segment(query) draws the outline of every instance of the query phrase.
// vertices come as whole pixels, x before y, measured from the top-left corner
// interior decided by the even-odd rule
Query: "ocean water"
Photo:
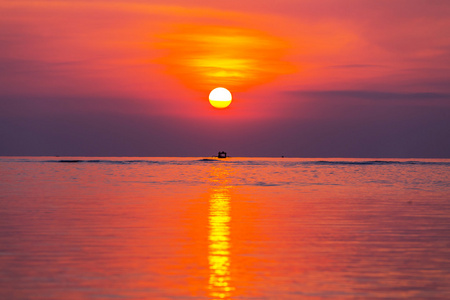
[[[371,299],[450,299],[450,160],[412,159],[351,159],[229,158],[222,160],[207,158],[127,158],[63,157],[0,157],[0,299]]]

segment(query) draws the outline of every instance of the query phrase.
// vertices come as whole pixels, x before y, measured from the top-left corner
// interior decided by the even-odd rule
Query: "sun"
[[[232,100],[232,96],[231,93],[225,88],[219,87],[212,90],[209,95],[209,101],[212,106],[216,108],[221,109],[225,108],[229,106]]]

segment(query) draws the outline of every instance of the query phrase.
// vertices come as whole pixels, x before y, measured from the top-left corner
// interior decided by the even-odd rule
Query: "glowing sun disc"
[[[219,87],[212,90],[209,95],[209,101],[212,106],[219,109],[228,107],[230,104],[232,100],[232,96],[230,92],[226,89],[221,87]]]

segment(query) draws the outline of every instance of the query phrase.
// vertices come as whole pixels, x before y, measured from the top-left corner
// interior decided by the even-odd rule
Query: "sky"
[[[143,1],[95,0],[85,1],[63,0],[44,1],[0,0],[0,155],[121,156],[210,156],[226,150],[230,156],[413,158],[450,158],[450,1],[444,0],[238,0],[217,1],[187,0]],[[233,101],[228,108],[219,110],[209,105],[208,94],[214,87],[225,87],[233,94]]]

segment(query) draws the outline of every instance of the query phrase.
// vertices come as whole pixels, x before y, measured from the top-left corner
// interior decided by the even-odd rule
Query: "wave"
[[[262,158],[248,158],[228,159],[206,158],[177,158],[133,159],[125,159],[123,160],[114,158],[96,159],[87,159],[75,157],[70,159],[70,157],[58,159],[43,159],[30,157],[24,158],[10,158],[2,157],[0,161],[5,162],[28,162],[51,163],[84,164],[105,164],[122,165],[137,164],[160,165],[189,165],[214,164],[249,166],[272,166],[285,167],[308,166],[347,166],[357,165],[361,166],[408,165],[433,165],[450,166],[450,160],[446,159],[438,160],[318,160],[271,158],[266,159]]]
[[[197,160],[199,162],[223,162],[223,160],[216,159],[212,158],[206,158]]]
[[[318,161],[314,162],[314,164],[319,165],[450,165],[450,162],[446,162],[426,161],[402,161],[380,160],[372,160],[370,161]]]
[[[94,160],[72,159],[63,159],[59,160],[48,160],[42,161],[40,162],[57,163],[75,163],[106,164],[119,164],[123,165],[132,164],[159,164],[163,163],[161,161],[145,160]]]

